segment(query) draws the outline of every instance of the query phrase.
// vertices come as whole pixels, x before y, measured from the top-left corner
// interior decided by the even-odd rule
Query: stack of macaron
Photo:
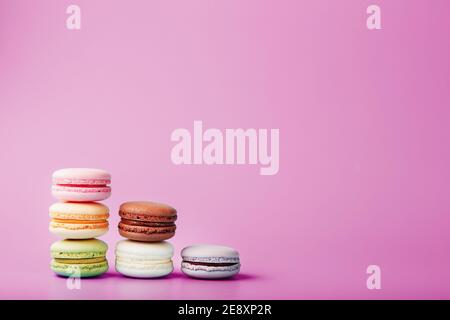
[[[125,276],[139,278],[154,278],[166,276],[173,271],[173,264],[172,259],[174,251],[173,246],[165,240],[172,238],[175,234],[176,227],[175,222],[177,218],[177,211],[170,206],[160,203],[144,201],[125,202],[120,206],[119,213],[121,220],[118,226],[119,234],[128,239],[119,241],[116,246],[116,270]]]
[[[111,176],[105,170],[84,168],[59,169],[53,173],[52,195],[60,201],[52,205],[49,209],[50,219],[49,231],[63,239],[52,244],[51,249],[52,262],[51,269],[56,273],[63,276],[90,277],[100,275],[108,270],[108,264],[106,258],[107,245],[103,241],[95,239],[108,231],[109,208],[98,202],[107,199],[111,193]]]
[[[108,231],[109,208],[98,202],[107,199],[111,193],[111,175],[104,170],[83,168],[61,169],[53,173],[52,195],[60,201],[50,206],[49,212],[51,220],[49,231],[63,239],[51,244],[51,269],[58,275],[69,277],[92,277],[100,275],[109,270],[106,255],[108,247],[105,242],[95,239]],[[171,206],[155,202],[143,201],[124,202],[119,209],[120,221],[118,227],[120,235],[127,239],[118,242],[115,249],[116,258],[115,263],[116,271],[128,277],[139,278],[155,278],[167,276],[174,270],[172,259],[174,252],[173,245],[166,241],[175,235],[177,215],[177,211]],[[181,271],[189,277],[204,279],[220,279],[236,275],[240,269],[239,253],[232,248],[218,245],[194,245],[184,248],[181,253],[182,258]]]

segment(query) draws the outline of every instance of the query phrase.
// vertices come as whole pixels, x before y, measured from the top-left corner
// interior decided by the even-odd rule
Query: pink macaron
[[[85,202],[92,201],[99,201],[107,199],[111,194],[111,188],[108,186],[111,182],[111,177],[109,173],[103,170],[87,168],[70,168],[54,171],[53,176],[52,195],[60,201]]]

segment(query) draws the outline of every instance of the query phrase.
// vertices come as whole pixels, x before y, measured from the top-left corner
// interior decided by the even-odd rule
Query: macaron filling
[[[55,261],[56,262],[64,264],[82,264],[99,263],[107,261],[105,257],[96,257],[98,258],[79,259],[74,259],[60,258],[56,258],[54,259]]]
[[[77,187],[88,188],[92,188],[107,187],[107,185],[105,184],[58,184],[60,183],[56,184],[55,185],[63,187]]]
[[[227,264],[215,263],[194,263],[186,261],[182,261],[181,266],[183,267],[182,268],[194,271],[201,271],[212,272],[227,271],[225,272],[232,271],[236,271],[240,269],[240,263]]]
[[[175,232],[176,228],[177,227],[173,224],[172,226],[150,226],[143,224],[128,224],[121,221],[119,224],[118,228],[123,231],[144,234],[152,234],[167,233],[171,233]]]
[[[182,256],[183,262],[198,263],[203,264],[201,263],[221,264],[225,263],[228,264],[239,264],[240,262],[239,257],[200,257]]]
[[[117,256],[116,259],[116,263],[124,265],[127,265],[128,267],[145,269],[147,267],[152,267],[165,266],[168,264],[172,264],[172,260],[170,259],[158,260],[149,259],[127,258],[119,256]]]
[[[232,266],[240,263],[216,263],[198,262],[194,262],[184,261],[182,262],[188,263],[192,265],[209,266],[213,267],[215,266],[219,267]]]
[[[140,226],[159,227],[175,227],[175,223],[173,222],[162,222],[142,221],[138,221],[126,219],[122,218],[121,221],[122,224],[133,226]]]
[[[111,192],[111,188],[108,186],[89,186],[59,185],[53,185],[52,187],[52,191],[57,192],[61,192],[66,191],[82,193],[96,193]]]
[[[141,214],[137,213],[131,213],[120,210],[119,212],[119,216],[120,216],[122,220],[134,221],[145,222],[152,222],[157,223],[155,222],[164,223],[174,222],[178,219],[176,214],[170,216],[166,216],[150,215],[145,213]]]
[[[197,270],[210,272],[217,271],[232,271],[240,269],[240,262],[238,257],[182,257],[182,267],[191,270],[197,271]]]

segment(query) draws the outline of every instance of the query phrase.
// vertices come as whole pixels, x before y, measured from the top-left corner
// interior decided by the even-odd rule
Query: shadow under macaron
[[[83,280],[93,281],[99,279],[118,279],[116,278],[135,280],[147,280],[151,281],[164,280],[171,280],[180,279],[196,281],[217,282],[249,281],[261,279],[261,276],[257,275],[242,273],[226,278],[217,279],[213,279],[197,278],[190,277],[179,271],[175,271],[165,276],[160,277],[148,278],[131,277],[131,276],[124,275],[116,271],[109,271],[97,276],[85,277],[81,277],[82,281]],[[66,280],[70,278],[70,277],[65,276],[54,273],[55,278],[65,279]],[[74,277],[71,278],[75,279]]]

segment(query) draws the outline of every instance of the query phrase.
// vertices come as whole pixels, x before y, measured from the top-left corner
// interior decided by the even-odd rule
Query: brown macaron
[[[155,242],[168,239],[174,236],[176,228],[175,222],[177,218],[177,211],[173,208],[167,205],[159,203],[143,201],[124,202],[120,207],[119,212],[121,219],[118,227],[119,229],[119,233],[124,237],[133,240],[147,242]]]

